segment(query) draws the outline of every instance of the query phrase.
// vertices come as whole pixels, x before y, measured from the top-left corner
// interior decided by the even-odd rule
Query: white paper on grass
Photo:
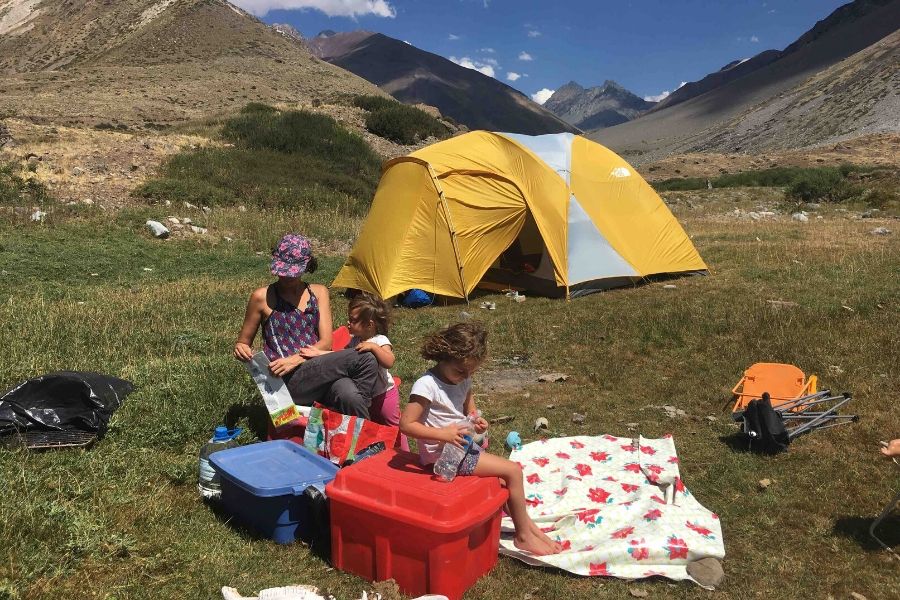
[[[308,414],[308,408],[304,412],[302,407],[295,405],[283,379],[271,373],[269,366],[269,361],[264,352],[257,352],[245,365],[261,394],[273,424],[278,427],[294,420],[301,414]]]

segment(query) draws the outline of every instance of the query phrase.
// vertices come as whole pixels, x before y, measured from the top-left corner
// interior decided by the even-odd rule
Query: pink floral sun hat
[[[271,271],[275,276],[292,277],[299,277],[304,273],[312,255],[310,242],[306,237],[296,234],[287,234],[281,239],[272,253]]]

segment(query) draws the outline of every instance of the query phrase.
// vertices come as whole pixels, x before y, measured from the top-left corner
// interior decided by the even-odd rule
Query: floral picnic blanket
[[[723,558],[725,553],[719,518],[696,501],[681,481],[673,438],[669,435],[661,439],[630,438],[603,435],[559,438],[530,443],[512,453],[509,459],[522,465],[525,478],[525,491],[529,515],[549,536],[562,544],[563,552],[541,558],[519,551],[513,544],[511,519],[504,517],[500,552],[531,564],[557,567],[579,575],[598,575],[634,579],[659,575],[675,580],[690,580],[686,567],[689,562],[706,557]]]

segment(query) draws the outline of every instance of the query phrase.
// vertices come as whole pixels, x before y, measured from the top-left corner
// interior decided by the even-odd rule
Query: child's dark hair
[[[316,256],[311,256],[308,261],[307,265],[304,272],[309,274],[313,273],[317,270],[318,266],[318,262]]]
[[[367,292],[360,292],[351,298],[348,305],[348,313],[358,309],[358,316],[363,322],[374,321],[376,326],[376,330],[378,334],[387,335],[390,324],[390,307],[387,303]]]
[[[467,321],[454,324],[430,335],[423,344],[421,351],[423,358],[436,361],[473,359],[481,361],[487,356],[487,332],[482,323],[478,321]]]

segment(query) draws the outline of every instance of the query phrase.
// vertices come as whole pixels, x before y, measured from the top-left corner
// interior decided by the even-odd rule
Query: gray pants
[[[348,349],[319,356],[304,362],[286,379],[287,386],[295,403],[304,406],[311,406],[315,401],[342,414],[360,416],[369,419],[369,410],[374,390],[379,376],[377,360],[371,352],[358,352],[353,349]]]

